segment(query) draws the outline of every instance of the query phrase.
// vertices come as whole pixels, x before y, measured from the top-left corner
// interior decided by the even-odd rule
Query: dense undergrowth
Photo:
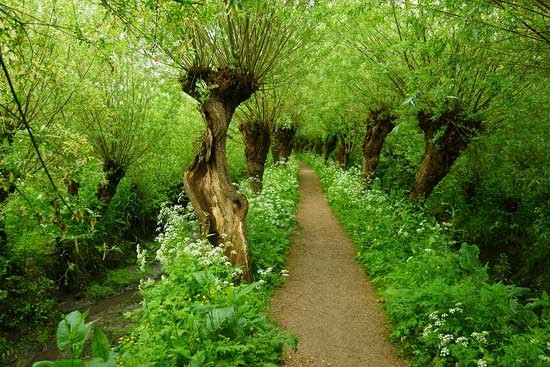
[[[540,297],[532,298],[528,289],[490,281],[487,269],[478,259],[479,250],[475,245],[457,244],[448,233],[452,230],[448,224],[436,222],[424,209],[400,196],[392,196],[380,190],[375,180],[372,188],[364,190],[358,169],[342,170],[332,164],[326,165],[318,158],[307,158],[320,176],[326,197],[358,249],[358,260],[365,266],[372,281],[385,298],[385,306],[393,327],[391,338],[401,343],[406,354],[412,356],[413,366],[550,366],[550,297],[544,292]]]
[[[160,218],[163,233],[157,238],[160,245],[155,257],[162,263],[163,275],[157,282],[150,280],[142,283],[144,299],[142,309],[135,313],[136,327],[133,333],[122,340],[118,359],[121,366],[272,366],[280,360],[283,345],[296,345],[295,337],[278,329],[264,314],[273,287],[281,283],[287,272],[283,269],[289,244],[289,237],[294,225],[295,209],[298,199],[298,169],[296,163],[291,162],[286,165],[280,165],[269,168],[265,173],[263,193],[254,197],[248,192],[247,181],[240,186],[249,198],[250,207],[247,222],[254,273],[254,282],[249,284],[239,283],[240,269],[231,266],[223,255],[224,248],[215,248],[197,236],[197,224],[190,209],[180,205],[163,208]],[[144,262],[148,255],[139,250],[138,259]]]

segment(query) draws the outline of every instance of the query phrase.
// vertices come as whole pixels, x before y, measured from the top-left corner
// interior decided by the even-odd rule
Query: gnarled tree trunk
[[[286,161],[289,157],[292,152],[293,146],[293,139],[296,132],[296,127],[279,127],[274,130],[274,143],[272,148],[272,152],[273,160],[276,163],[280,161]]]
[[[270,128],[268,124],[256,122],[248,121],[240,124],[238,129],[241,131],[245,145],[245,153],[251,190],[254,194],[261,192],[264,172],[265,164],[271,143],[271,137]]]
[[[398,117],[388,113],[387,109],[381,109],[370,112],[366,128],[366,132],[363,145],[363,168],[362,172],[364,181],[369,182],[373,178],[380,159],[380,155],[386,136],[392,131],[395,126],[393,122]]]
[[[188,72],[185,78],[181,80],[182,86],[184,91],[199,100],[200,94],[197,87],[197,80],[203,80],[208,85],[214,87],[207,98],[201,102],[201,111],[206,128],[201,149],[184,175],[184,186],[190,200],[201,223],[203,232],[214,246],[218,246],[231,243],[231,246],[225,248],[225,254],[233,265],[242,266],[244,271],[243,277],[246,281],[251,279],[248,243],[246,237],[246,230],[245,219],[248,209],[248,201],[244,196],[236,191],[230,180],[226,155],[226,142],[227,132],[233,115],[238,105],[248,99],[257,88],[253,79],[247,75],[242,75],[235,71],[227,69],[222,69],[217,71],[205,69]]]
[[[103,171],[105,175],[105,181],[99,184],[97,189],[96,196],[100,201],[101,211],[106,209],[116,193],[118,185],[126,173],[125,169],[112,160],[109,159],[104,162],[103,167]]]
[[[335,136],[329,136],[326,140],[324,146],[324,152],[323,150],[325,164],[326,162],[327,164],[330,155],[336,148],[338,141],[337,137]]]
[[[432,120],[431,116],[421,111],[418,115],[419,127],[424,131],[425,145],[425,150],[421,165],[412,189],[410,195],[413,199],[427,198],[431,193],[437,184],[444,178],[459,155],[468,146],[470,134],[481,131],[481,121],[467,118],[463,114],[458,107],[454,109],[446,112],[436,120]]]

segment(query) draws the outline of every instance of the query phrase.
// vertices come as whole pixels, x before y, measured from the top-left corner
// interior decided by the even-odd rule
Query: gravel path
[[[301,166],[300,184],[301,203],[298,209],[297,219],[302,229],[295,234],[288,262],[289,277],[283,287],[279,289],[272,300],[270,315],[283,328],[299,336],[298,352],[285,351],[286,361],[284,366],[291,367],[329,366],[342,367],[394,367],[408,366],[405,362],[397,358],[394,349],[387,341],[387,328],[381,306],[361,266],[354,262],[355,251],[353,245],[330,210],[322,192],[317,175],[308,166]]]

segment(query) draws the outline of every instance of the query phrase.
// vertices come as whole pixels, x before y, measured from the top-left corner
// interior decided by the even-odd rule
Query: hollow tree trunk
[[[366,128],[366,132],[363,145],[363,178],[365,182],[369,182],[373,178],[379,162],[381,152],[386,136],[392,131],[395,126],[393,122],[397,117],[389,114],[384,110],[378,110],[374,111],[371,111]]]
[[[427,198],[431,193],[435,187],[446,175],[460,154],[467,146],[469,142],[469,137],[473,132],[477,132],[481,130],[481,121],[465,118],[457,109],[445,112],[442,116],[435,121],[432,121],[431,116],[422,112],[418,114],[419,127],[423,130],[425,142],[425,150],[421,165],[412,189],[410,195],[413,199]]]
[[[331,136],[326,139],[324,146],[324,159],[325,163],[327,163],[330,155],[336,148],[338,140],[336,136]]]
[[[271,143],[271,136],[268,124],[248,121],[240,124],[239,129],[242,133],[245,145],[245,154],[247,163],[247,167],[251,190],[254,194],[261,193],[265,164]]]
[[[293,139],[296,132],[295,127],[280,127],[274,130],[274,143],[272,149],[272,153],[274,162],[284,161],[288,160],[293,148]]]
[[[99,184],[96,194],[96,196],[100,201],[100,207],[102,211],[106,209],[116,193],[118,185],[126,173],[125,169],[112,160],[109,159],[104,162],[103,166],[103,170],[105,177],[105,181]]]

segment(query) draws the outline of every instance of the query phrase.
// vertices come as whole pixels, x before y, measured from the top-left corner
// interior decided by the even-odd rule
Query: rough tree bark
[[[64,182],[66,184],[67,192],[70,197],[73,197],[78,196],[79,189],[80,187],[80,183],[72,179],[65,179]]]
[[[363,146],[363,167],[362,171],[364,181],[367,182],[371,181],[374,175],[379,162],[380,154],[386,137],[393,129],[395,127],[394,122],[397,118],[397,116],[390,114],[386,108],[370,111],[368,118]]]
[[[255,81],[250,75],[241,74],[237,71],[228,69],[212,70],[190,70],[181,81],[182,87],[185,92],[199,100],[200,92],[197,87],[197,81],[202,80],[209,86],[214,86],[207,97],[202,100],[200,107],[206,127],[201,148],[190,167],[185,174],[184,181],[185,189],[200,221],[204,233],[210,242],[216,247],[231,242],[232,246],[226,248],[225,253],[232,264],[242,266],[244,271],[243,278],[250,281],[249,249],[246,234],[245,218],[248,210],[248,202],[246,198],[235,190],[229,178],[226,154],[226,143],[227,131],[233,115],[237,106],[246,100],[258,89]]]
[[[240,124],[239,129],[242,133],[245,145],[245,154],[247,163],[247,167],[251,190],[255,194],[261,192],[262,188],[263,178],[265,166],[271,143],[271,137],[270,128],[268,124],[256,122],[248,121]]]
[[[483,123],[479,120],[467,118],[458,107],[454,109],[447,111],[434,122],[431,115],[421,111],[418,114],[419,127],[423,130],[425,142],[425,150],[421,165],[412,189],[410,195],[413,199],[427,198],[431,193],[437,184],[444,178],[459,155],[467,146],[469,142],[469,138],[472,134],[481,130]]]
[[[273,136],[274,138],[274,143],[272,149],[273,162],[287,161],[289,157],[292,152],[293,146],[293,139],[296,132],[296,127],[279,127],[274,130]]]
[[[106,209],[116,193],[118,185],[126,173],[125,169],[112,160],[108,159],[103,163],[103,170],[105,177],[105,181],[99,184],[97,189],[96,196],[100,201],[100,206],[102,210]]]
[[[330,155],[336,148],[338,141],[337,137],[335,136],[331,136],[326,139],[324,146],[324,162],[327,163]]]
[[[335,154],[335,160],[338,165],[345,169],[347,168],[350,154],[352,149],[351,145],[347,140],[345,135],[340,135],[339,138],[338,143]]]

